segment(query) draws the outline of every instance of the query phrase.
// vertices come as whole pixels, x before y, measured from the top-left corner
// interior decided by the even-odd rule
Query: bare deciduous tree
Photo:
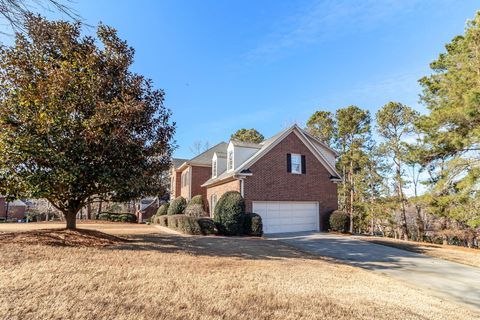
[[[10,27],[15,31],[24,30],[24,24],[27,17],[40,11],[58,12],[63,14],[76,21],[80,20],[80,16],[70,6],[71,1],[69,0],[0,0],[0,18],[3,18]],[[6,32],[0,31],[0,33],[6,34]]]

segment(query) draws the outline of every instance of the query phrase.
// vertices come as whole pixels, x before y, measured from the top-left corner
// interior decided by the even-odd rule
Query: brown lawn
[[[371,272],[306,255],[271,240],[240,238],[202,237],[186,237],[162,233],[152,226],[121,224],[79,224],[83,228],[109,233],[107,237],[98,232],[41,231],[37,229],[53,226],[49,224],[12,225],[0,225],[0,232],[13,231],[18,233],[0,235],[0,319],[400,319],[478,319],[479,315],[459,305],[434,297],[396,281]],[[36,230],[28,233],[25,229]]]
[[[383,237],[369,237],[364,236],[356,238],[363,240],[370,241],[379,244],[393,247],[413,252],[425,254],[434,257],[471,266],[480,267],[480,250],[471,248],[448,245],[440,245],[428,243],[423,243],[411,241],[406,241]]]

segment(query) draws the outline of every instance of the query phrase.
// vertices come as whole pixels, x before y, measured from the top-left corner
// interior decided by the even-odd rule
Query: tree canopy
[[[335,130],[336,129],[334,119],[332,113],[327,111],[317,111],[307,120],[306,127],[307,131],[321,141],[329,146],[332,146],[334,137],[336,133]]]
[[[26,33],[16,35],[14,46],[0,46],[0,193],[37,198],[46,198],[65,215],[68,228],[75,228],[75,215],[93,196],[121,201],[164,192],[159,176],[168,169],[173,148],[172,141],[176,125],[170,121],[170,111],[163,106],[164,92],[153,88],[152,81],[130,71],[135,51],[124,41],[118,38],[116,30],[104,25],[97,26],[97,38],[81,35],[81,23],[52,22],[40,17],[29,16],[25,25]]]
[[[253,129],[241,129],[237,130],[234,134],[231,135],[231,139],[246,142],[257,143],[261,143],[265,139],[263,135],[255,129],[251,128]]]

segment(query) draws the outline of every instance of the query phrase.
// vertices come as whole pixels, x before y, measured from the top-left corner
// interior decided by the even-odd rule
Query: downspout
[[[242,197],[244,197],[244,178],[240,178],[239,181],[240,179],[240,192]]]

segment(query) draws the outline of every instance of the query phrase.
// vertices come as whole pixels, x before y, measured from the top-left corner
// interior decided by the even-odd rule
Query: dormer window
[[[217,175],[217,160],[212,160],[212,177],[216,177]]]
[[[233,168],[233,150],[231,150],[228,152],[227,161],[227,170],[232,170]]]

